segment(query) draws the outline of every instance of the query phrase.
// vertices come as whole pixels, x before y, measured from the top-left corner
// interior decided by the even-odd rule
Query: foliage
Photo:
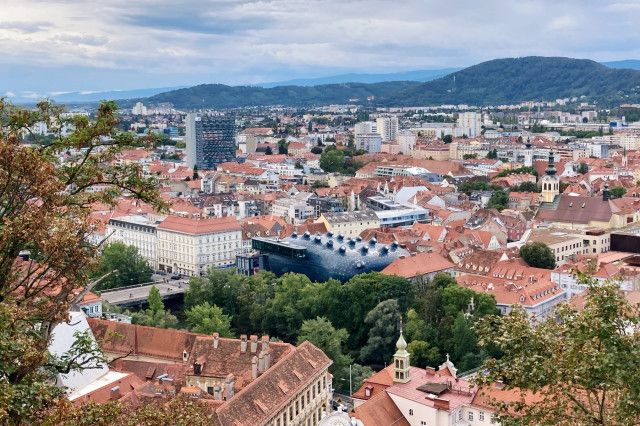
[[[464,154],[463,157],[464,160],[475,159],[477,159],[478,155],[479,154],[476,153],[472,154]]]
[[[323,151],[320,158],[320,166],[322,170],[328,173],[339,173],[353,175],[363,165],[359,162],[354,160],[349,151],[343,150],[331,149],[329,147]]]
[[[486,158],[489,159],[497,159],[497,150],[495,149],[488,151]]]
[[[473,290],[458,286],[455,281],[449,274],[439,273],[431,280],[420,285],[417,291],[414,307],[407,312],[407,319],[404,329],[408,343],[408,351],[415,350],[418,358],[411,362],[419,366],[427,365],[434,366],[444,361],[444,355],[449,353],[453,362],[461,369],[471,369],[479,366],[486,354],[477,347],[473,326],[478,319],[490,315],[494,315],[498,313],[495,300],[492,295],[475,293]],[[459,318],[461,314],[466,323],[462,324]]]
[[[349,366],[353,359],[343,353],[345,343],[348,337],[348,332],[344,329],[336,330],[328,319],[321,317],[314,318],[316,319],[305,320],[302,324],[298,338],[298,344],[308,341],[321,349],[329,358],[334,361],[330,369],[332,373]]]
[[[495,176],[498,177],[505,177],[509,175],[516,174],[531,174],[535,176],[539,175],[538,174],[535,168],[530,166],[524,166],[513,169],[507,169],[502,171]]]
[[[499,187],[488,183],[482,180],[475,180],[471,179],[463,182],[458,186],[458,191],[466,193],[468,195],[470,195],[472,191],[486,191],[499,189]]]
[[[610,194],[612,198],[619,198],[623,197],[626,193],[627,191],[625,187],[621,186],[615,186],[610,189]]]
[[[541,192],[541,190],[535,182],[523,182],[518,185],[516,185],[510,188],[511,191],[516,192]]]
[[[30,110],[19,109],[0,100],[0,178],[2,214],[0,222],[0,424],[31,424],[40,410],[53,405],[60,391],[53,387],[53,375],[68,368],[58,361],[54,362],[47,351],[51,332],[57,323],[67,319],[69,305],[82,295],[83,286],[93,287],[99,280],[88,282],[88,270],[94,266],[97,248],[86,239],[94,231],[90,217],[91,205],[98,202],[112,204],[124,193],[162,208],[155,180],[145,178],[139,165],[114,162],[119,152],[133,145],[153,145],[152,139],[135,139],[134,135],[121,133],[117,129],[118,119],[116,103],[108,102],[99,105],[94,119],[78,115],[67,118],[62,115],[64,109],[43,101]],[[37,138],[30,130],[39,122],[45,123],[51,133],[46,139]],[[30,261],[16,262],[19,252],[26,249],[30,251]],[[31,144],[21,144],[24,134],[32,135]],[[66,137],[62,131],[70,124],[75,130]],[[72,353],[66,361],[76,358]]]
[[[589,169],[588,165],[584,162],[580,162],[580,163],[578,167],[577,173],[581,174],[585,174],[588,173]]]
[[[126,245],[120,242],[112,242],[104,247],[99,259],[99,263],[96,268],[92,271],[91,276],[96,278],[108,273],[113,272],[96,287],[99,289],[109,289],[148,282],[151,280],[152,270],[145,259],[139,255],[136,247]]]
[[[522,246],[519,251],[520,256],[529,266],[547,269],[551,269],[555,268],[556,262],[554,254],[546,244],[542,242],[531,242]]]
[[[271,147],[272,146],[267,146],[265,150],[265,155],[273,155],[273,151]]]
[[[278,142],[278,154],[288,154],[288,147],[289,143],[284,139],[280,139]]]
[[[380,365],[385,364],[390,361],[395,349],[395,343],[398,338],[401,315],[397,300],[390,299],[381,302],[366,315],[365,322],[370,328],[368,342],[361,350],[360,356],[363,361],[368,361],[372,363]]]
[[[441,355],[438,349],[427,342],[422,340],[413,340],[407,345],[407,350],[410,354],[410,362],[412,366],[423,368],[425,367],[438,365],[441,359]]]
[[[101,404],[93,402],[78,406],[66,401],[61,401],[53,408],[48,411],[34,424],[44,426],[108,426],[112,425],[135,426],[142,425],[175,426],[203,426],[216,423],[213,412],[204,404],[196,400],[191,400],[181,395],[166,402],[161,400],[143,404],[137,408],[118,402],[113,401]]]
[[[500,380],[519,397],[513,403],[496,405],[501,415],[501,425],[628,425],[640,423],[640,389],[636,379],[640,373],[640,337],[636,332],[640,323],[637,306],[632,306],[624,297],[616,283],[600,283],[592,278],[580,276],[579,281],[588,285],[584,307],[581,311],[569,305],[562,305],[556,308],[555,315],[541,323],[531,322],[524,310],[517,308],[504,317],[486,317],[478,326],[481,346],[497,345],[503,354],[500,359],[490,358],[484,364],[487,374],[479,377],[482,384],[488,385]]]
[[[133,323],[148,326],[164,328],[175,328],[179,322],[175,316],[165,309],[163,300],[158,289],[154,286],[152,286],[149,293],[148,300],[148,308],[138,312],[134,312],[131,314]]]
[[[313,189],[324,188],[329,188],[329,185],[327,181],[325,180],[321,180],[323,181],[316,181],[311,185]]]
[[[185,312],[186,320],[191,331],[204,334],[212,334],[217,331],[221,337],[234,337],[231,328],[231,317],[223,313],[222,309],[215,305],[211,305],[207,302],[195,306]]]
[[[444,135],[442,138],[442,142],[445,144],[449,144],[453,142],[453,138],[452,135],[448,134],[449,135]]]
[[[311,148],[310,152],[314,154],[322,154],[323,150],[323,148],[319,146],[315,146]]]
[[[507,192],[501,189],[498,189],[493,192],[491,196],[487,205],[488,208],[494,208],[500,211],[507,207],[509,201]]]

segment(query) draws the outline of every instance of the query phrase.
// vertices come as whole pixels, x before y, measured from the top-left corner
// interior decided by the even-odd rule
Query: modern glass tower
[[[234,160],[236,156],[235,127],[235,119],[231,116],[194,113],[188,113],[186,119],[186,135],[187,165],[192,168],[196,166],[201,170],[214,169],[218,164]]]

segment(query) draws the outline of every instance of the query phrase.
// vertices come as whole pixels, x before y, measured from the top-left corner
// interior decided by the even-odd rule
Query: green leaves
[[[505,317],[488,317],[482,320],[477,328],[481,347],[496,345],[504,355],[499,359],[489,359],[485,365],[487,376],[478,378],[484,386],[501,379],[508,389],[521,389],[530,401],[534,392],[536,403],[523,404],[517,407],[512,403],[501,408],[501,413],[508,417],[509,413],[514,413],[521,417],[516,421],[506,418],[504,424],[536,425],[541,424],[586,424],[627,425],[640,423],[640,388],[636,379],[640,373],[640,338],[633,331],[640,323],[638,309],[627,302],[615,283],[600,283],[582,275],[581,280],[589,286],[583,310],[578,310],[568,305],[562,305],[556,311],[556,316],[541,323],[531,322],[522,309],[517,308]]]
[[[204,334],[210,334],[217,332],[222,337],[234,337],[231,327],[231,317],[224,314],[222,309],[215,305],[210,305],[207,301],[191,308],[185,312],[186,319],[191,331]]]
[[[108,289],[138,284],[149,282],[151,280],[152,270],[145,259],[139,255],[136,247],[132,246],[128,246],[120,242],[114,242],[105,246],[100,256],[98,265],[91,274],[92,277],[96,278],[108,273],[113,272],[97,286],[97,290],[104,289]]]
[[[519,253],[522,258],[529,266],[547,269],[554,269],[556,264],[556,260],[554,255],[550,248],[545,243],[537,241],[525,244],[520,248]]]

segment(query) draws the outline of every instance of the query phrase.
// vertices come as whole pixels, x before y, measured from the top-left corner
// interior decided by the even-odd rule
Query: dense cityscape
[[[108,100],[93,99],[94,93],[24,94],[7,91],[0,99],[0,425],[66,425],[375,426],[640,425],[640,389],[635,381],[640,370],[640,66],[542,55],[484,61],[465,68],[444,68],[418,74],[347,74],[315,80],[249,85],[204,84],[108,94]],[[0,19],[0,36],[23,26]]]

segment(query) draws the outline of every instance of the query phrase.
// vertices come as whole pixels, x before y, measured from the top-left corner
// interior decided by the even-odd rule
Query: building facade
[[[236,157],[235,126],[235,121],[233,117],[220,115],[213,115],[193,113],[188,113],[186,119],[186,137],[187,165],[192,168],[196,166],[201,170],[214,169],[218,164],[226,162],[233,161]]]
[[[107,225],[107,230],[108,242],[117,241],[127,245],[136,247],[140,256],[144,257],[148,261],[150,267],[155,270],[158,268],[157,257],[157,240],[156,229],[160,221],[155,218],[141,215],[132,215],[110,219]]]
[[[237,255],[242,251],[241,228],[239,223],[235,217],[195,219],[170,216],[157,226],[158,252],[158,270],[189,276],[201,276],[210,267],[220,268],[233,266]]]

